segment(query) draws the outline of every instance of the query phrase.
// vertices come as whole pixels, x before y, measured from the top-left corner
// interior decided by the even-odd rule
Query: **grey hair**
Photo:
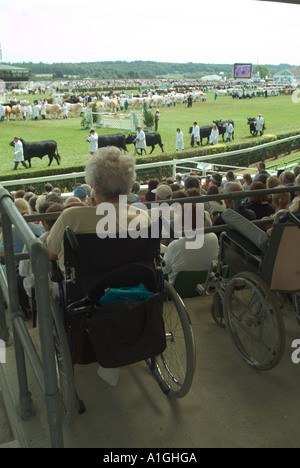
[[[112,146],[107,146],[109,147],[100,148],[97,153],[93,155],[91,159],[87,162],[85,170],[86,174],[85,178],[87,184],[96,189],[96,190],[103,199],[110,200],[114,200],[120,195],[128,195],[131,191],[136,178],[135,165],[135,159],[133,156],[125,155],[119,148]]]

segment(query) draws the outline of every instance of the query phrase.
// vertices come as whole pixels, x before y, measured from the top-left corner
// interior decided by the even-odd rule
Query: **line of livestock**
[[[20,138],[23,144],[24,156],[25,161],[29,162],[29,167],[31,167],[31,159],[36,157],[41,159],[45,156],[49,156],[49,161],[48,166],[50,166],[53,160],[56,160],[57,164],[60,164],[61,157],[58,152],[56,140],[50,140],[35,142],[27,142]],[[117,134],[102,135],[98,136],[98,148],[109,146],[115,146],[127,152],[127,145],[135,143],[136,134],[132,134],[126,135],[122,133],[115,133]],[[147,147],[151,148],[150,155],[154,150],[156,145],[158,145],[164,153],[164,147],[160,133],[156,132],[150,132],[145,134]],[[226,126],[229,121],[234,126],[234,122],[231,118],[226,120],[217,120],[212,122],[218,126],[219,134],[223,140],[226,133]],[[202,146],[202,139],[207,138],[207,144],[209,144],[209,138],[213,125],[200,126],[200,141]],[[257,118],[247,118],[250,128],[250,132],[253,137],[256,131],[255,124]],[[192,134],[192,127],[189,127],[189,133]],[[15,146],[12,141],[9,146]],[[232,137],[234,140],[234,131]]]

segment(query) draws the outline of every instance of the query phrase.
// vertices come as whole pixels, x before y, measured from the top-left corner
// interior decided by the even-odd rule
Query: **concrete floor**
[[[196,372],[191,390],[185,398],[178,400],[165,397],[143,362],[119,370],[119,384],[113,388],[96,376],[97,365],[75,366],[75,377],[77,390],[87,409],[86,413],[79,415],[72,427],[63,427],[64,447],[99,448],[227,448],[231,447],[296,448],[300,447],[299,422],[299,411],[300,365],[293,364],[291,360],[292,349],[291,344],[294,339],[300,338],[300,329],[295,319],[289,315],[284,316],[286,331],[286,349],[284,357],[279,366],[269,372],[255,371],[240,359],[233,348],[226,331],[216,326],[210,315],[211,298],[198,298],[186,300],[196,339],[197,355]],[[12,346],[8,351],[8,362],[3,368],[1,388],[6,385],[12,401],[9,412],[14,436],[22,447],[49,447],[49,433],[41,396],[34,378],[29,370],[29,383],[37,416],[24,423],[14,413],[18,391],[15,375],[14,354]],[[32,330],[33,339],[37,339],[37,331]]]

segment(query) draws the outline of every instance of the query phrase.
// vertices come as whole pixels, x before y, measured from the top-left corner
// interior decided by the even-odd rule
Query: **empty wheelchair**
[[[232,210],[227,210],[221,215],[230,229],[220,235],[220,249],[218,262],[213,267],[205,285],[200,292],[211,293],[213,297],[213,317],[219,325],[225,324],[226,329],[237,352],[246,362],[257,369],[266,370],[274,368],[280,361],[283,355],[285,347],[285,331],[282,313],[283,308],[287,309],[293,313],[299,321],[300,317],[300,248],[300,220],[288,212],[283,210],[276,215],[270,236],[253,224]],[[280,217],[285,214],[288,218],[288,222],[280,223]],[[222,269],[226,266],[228,270],[227,278],[222,275]]]
[[[120,367],[144,360],[164,393],[177,398],[184,397],[190,389],[193,379],[195,367],[195,344],[192,327],[185,305],[174,289],[163,277],[160,253],[160,239],[151,239],[151,230],[146,238],[111,238],[101,239],[95,234],[75,234],[70,228],[65,228],[64,241],[65,281],[59,285],[62,297],[59,301],[53,300],[51,306],[57,322],[59,313],[69,344],[68,357],[59,340],[57,347],[59,356],[61,389],[66,413],[66,421],[71,422],[76,406],[80,413],[85,408],[76,395],[72,371],[73,364],[86,364],[97,362],[103,367],[109,368]],[[126,299],[126,293],[142,283],[150,294],[147,299],[131,301]],[[100,304],[106,293],[120,290],[125,297],[104,305]],[[61,299],[65,302],[65,306],[61,307]]]

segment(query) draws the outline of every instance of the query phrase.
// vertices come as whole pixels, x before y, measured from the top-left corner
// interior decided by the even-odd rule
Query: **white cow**
[[[61,113],[62,109],[60,105],[56,104],[46,104],[46,114],[51,116],[52,120],[54,115],[55,118],[59,117],[57,116],[62,114]]]

